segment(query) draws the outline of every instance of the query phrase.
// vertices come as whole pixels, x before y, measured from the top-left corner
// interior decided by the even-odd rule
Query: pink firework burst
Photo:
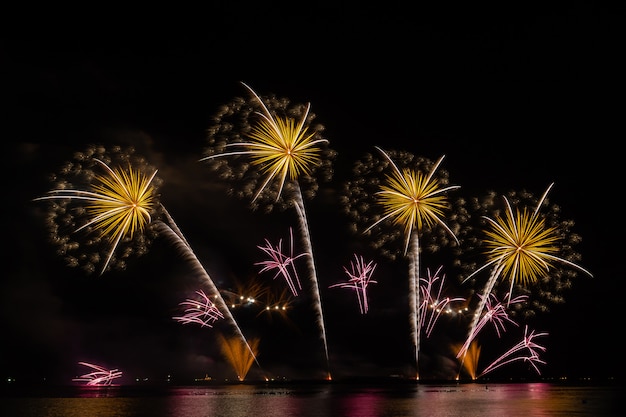
[[[540,373],[537,363],[543,364],[547,363],[539,358],[539,351],[543,352],[547,349],[534,342],[535,338],[548,335],[548,333],[535,333],[534,330],[528,333],[528,326],[526,326],[524,332],[524,336],[521,342],[518,343],[497,359],[484,370],[479,376],[480,377],[502,366],[518,361],[529,362],[538,374]],[[515,355],[521,351],[526,351],[528,354]]]
[[[299,257],[307,256],[307,253],[302,253],[294,256],[293,241],[293,231],[291,227],[289,230],[290,236],[290,242],[289,255],[284,254],[282,246],[283,241],[281,238],[277,246],[272,246],[268,239],[265,239],[266,245],[257,247],[271,258],[268,260],[255,263],[255,265],[262,265],[261,273],[275,269],[277,270],[274,279],[281,275],[284,278],[294,296],[298,296],[298,290],[303,290],[294,263]]]
[[[420,327],[424,328],[426,333],[426,337],[429,337],[441,313],[448,313],[452,312],[451,305],[456,302],[464,302],[465,298],[459,297],[453,298],[441,296],[445,280],[445,274],[440,275],[443,266],[441,265],[433,275],[429,269],[427,271],[427,278],[419,278],[423,284],[420,287],[422,301],[419,307]]]
[[[81,365],[91,368],[93,371],[82,375],[79,377],[73,379],[73,381],[80,382],[85,382],[85,385],[92,386],[107,386],[112,385],[113,380],[122,376],[122,372],[117,369],[109,370],[101,366],[85,362],[77,362]]]
[[[494,294],[490,293],[485,301],[485,312],[469,335],[461,349],[457,355],[457,359],[465,355],[471,343],[486,324],[490,322],[493,324],[499,338],[502,332],[506,331],[505,324],[507,322],[511,323],[516,326],[519,325],[509,317],[505,305],[500,302]],[[528,296],[522,295],[518,296],[510,300],[507,293],[507,305],[522,302],[526,300]],[[479,294],[478,295],[482,300],[483,296]]]
[[[361,314],[366,314],[369,308],[368,303],[367,288],[370,283],[377,283],[377,281],[372,280],[371,277],[377,265],[372,261],[366,264],[362,256],[358,256],[354,255],[355,260],[350,262],[350,269],[343,267],[350,280],[329,286],[329,288],[348,288],[354,290],[357,296],[358,301]]]
[[[224,317],[223,315],[216,306],[202,290],[196,291],[200,298],[198,299],[188,299],[178,305],[184,307],[184,315],[173,317],[173,319],[183,324],[195,323],[199,324],[203,327],[207,326],[211,328],[213,323]]]

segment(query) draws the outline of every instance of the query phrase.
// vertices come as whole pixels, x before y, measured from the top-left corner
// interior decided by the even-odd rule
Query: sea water
[[[337,416],[356,417],[417,416],[440,417],[479,417],[604,416],[626,416],[625,386],[619,384],[591,385],[541,383],[480,384],[476,383],[453,384],[350,384],[346,383],[268,384],[239,384],[212,386],[146,387],[141,386],[115,387],[64,387],[32,389],[5,389],[0,397],[0,416],[5,417],[199,417],[318,417]]]

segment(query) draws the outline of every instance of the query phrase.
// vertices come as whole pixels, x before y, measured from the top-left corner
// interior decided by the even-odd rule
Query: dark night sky
[[[270,216],[248,210],[244,202],[224,195],[199,160],[206,144],[205,130],[220,105],[246,93],[239,82],[244,81],[262,95],[273,93],[296,102],[309,102],[337,154],[334,178],[309,205],[310,226],[319,268],[332,372],[338,375],[376,376],[411,372],[410,337],[408,331],[405,266],[381,264],[376,286],[371,286],[371,313],[362,317],[351,294],[326,288],[344,278],[341,268],[350,261],[357,238],[349,232],[334,192],[349,175],[352,162],[376,146],[404,150],[433,159],[445,154],[444,167],[466,195],[524,189],[539,195],[554,181],[550,197],[575,224],[574,231],[582,236],[580,264],[594,274],[594,279],[581,275],[564,295],[566,302],[537,319],[537,331],[549,331],[543,374],[549,377],[622,376],[624,367],[619,348],[622,276],[618,253],[623,226],[619,213],[620,150],[614,148],[623,132],[617,123],[619,95],[617,56],[623,14],[574,1],[566,7],[441,10],[378,9],[358,5],[316,6],[303,15],[269,6],[243,12],[216,6],[206,14],[206,22],[194,21],[180,31],[154,23],[123,33],[60,37],[0,38],[5,155],[5,271],[0,282],[0,316],[4,333],[0,347],[0,378],[46,378],[64,382],[80,371],[77,361],[91,361],[122,369],[127,377],[228,375],[213,330],[182,326],[170,320],[178,302],[195,289],[189,268],[167,241],[157,240],[149,254],[133,260],[126,271],[90,277],[65,266],[47,242],[41,205],[30,200],[48,191],[47,176],[89,143],[134,143],[164,179],[160,198],[219,287],[254,278],[263,238],[285,238],[288,226],[296,226],[292,212]],[[261,335],[260,363],[267,372],[292,378],[319,378],[326,368],[306,297],[294,301],[291,325],[277,317],[271,322],[251,311],[239,313],[244,332]],[[436,341],[423,348],[425,365],[436,375],[450,369],[449,354],[435,349]],[[505,348],[505,341],[494,340],[484,348],[485,356]],[[514,371],[532,377],[534,372],[518,367]],[[268,273],[255,279],[272,280]]]

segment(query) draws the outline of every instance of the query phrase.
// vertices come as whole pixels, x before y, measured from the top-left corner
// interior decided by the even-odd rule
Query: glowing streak
[[[405,243],[405,253],[409,258],[409,305],[412,312],[410,323],[415,352],[416,379],[419,379],[419,353],[421,340],[420,295],[420,282],[419,235],[425,226],[431,228],[437,225],[442,226],[454,239],[458,246],[458,239],[441,218],[449,206],[445,192],[459,188],[459,186],[452,186],[441,188],[438,181],[433,177],[444,156],[439,159],[426,176],[422,172],[409,169],[401,170],[386,152],[377,147],[377,149],[389,163],[392,169],[392,174],[386,176],[386,182],[380,186],[380,190],[376,194],[384,212],[381,218],[365,230],[365,233],[383,221],[390,220],[396,225],[404,227]]]
[[[211,290],[211,294],[215,294],[216,306],[223,313],[247,347],[254,358],[258,366],[260,367],[255,355],[221,295],[211,278],[200,262],[191,248],[186,242],[179,229],[172,229],[170,226],[159,220],[155,222],[155,226],[166,236],[173,240],[175,245],[187,259],[195,266],[195,270],[204,277]]]
[[[418,234],[414,234],[411,238],[411,250],[409,254],[409,308],[412,313],[410,317],[410,328],[414,346],[415,354],[416,378],[419,381],[419,357],[421,341],[420,310],[420,293],[419,284],[420,280],[419,275],[419,263],[420,259],[419,254],[419,238]]]
[[[284,278],[294,296],[298,296],[298,290],[303,290],[294,263],[299,258],[308,254],[304,253],[294,256],[293,251],[293,232],[290,227],[290,255],[284,255],[282,248],[282,239],[280,239],[278,245],[274,247],[266,238],[266,246],[256,246],[270,257],[270,260],[263,261],[255,263],[255,265],[263,265],[263,267],[260,271],[261,273],[275,269],[277,270],[274,279],[275,279],[280,275]]]
[[[465,355],[471,344],[487,323],[491,322],[495,329],[498,337],[500,337],[502,332],[506,331],[505,325],[505,321],[517,326],[519,325],[509,317],[505,306],[499,301],[493,293],[491,293],[485,303],[486,310],[475,327],[473,332],[469,334],[465,342],[457,355],[457,359]],[[522,295],[508,301],[513,304],[515,303],[524,302],[527,298],[527,296]],[[483,295],[477,294],[482,299]]]
[[[298,182],[300,176],[310,174],[322,164],[321,156],[322,152],[320,145],[328,143],[327,139],[314,139],[317,132],[307,133],[309,127],[305,126],[310,108],[310,102],[307,107],[299,122],[289,117],[281,117],[273,115],[260,97],[246,84],[242,83],[252,94],[261,107],[261,111],[256,113],[261,119],[257,124],[253,125],[248,135],[250,140],[246,142],[227,143],[225,147],[238,147],[243,149],[211,155],[200,159],[200,161],[227,156],[247,155],[250,159],[252,165],[260,166],[260,174],[266,174],[266,178],[252,200],[253,204],[273,180],[277,180],[279,185],[276,201],[280,199],[287,178],[294,183],[295,195],[293,204],[298,213],[304,243],[308,254],[308,264],[311,275],[311,281],[317,320],[323,341],[326,360],[329,369],[329,358],[324,320],[315,267],[311,242],[302,197],[302,191]],[[328,379],[332,378],[328,369]]]
[[[354,256],[355,260],[350,263],[351,268],[344,267],[344,272],[348,275],[349,279],[348,281],[329,286],[329,288],[346,288],[354,290],[357,296],[358,301],[361,314],[366,314],[369,308],[368,303],[367,288],[370,283],[377,283],[377,281],[371,280],[371,276],[372,276],[377,265],[371,261],[369,263],[365,264],[363,257],[360,257],[355,254]]]
[[[424,328],[426,332],[426,338],[430,336],[435,325],[442,312],[447,311],[449,305],[455,302],[464,302],[465,298],[458,297],[454,298],[446,297],[442,297],[442,291],[445,279],[445,274],[440,277],[440,273],[443,266],[440,266],[434,274],[427,270],[427,278],[421,280],[425,284],[421,286],[422,300],[420,307],[420,327]],[[436,294],[433,294],[437,280],[440,284],[436,290]]]
[[[183,324],[195,323],[199,324],[203,327],[207,326],[212,328],[212,323],[224,317],[223,315],[215,305],[203,291],[201,290],[195,292],[200,296],[201,300],[188,299],[178,305],[185,307],[183,316],[179,316],[173,317],[173,319]]]
[[[332,380],[330,369],[330,365],[325,326],[320,292],[318,282],[311,241],[304,205],[300,187],[296,187],[296,193],[294,201],[294,206],[297,212],[304,245],[306,249],[305,252],[309,254],[307,258],[310,272],[310,279],[314,301],[314,306],[316,310],[317,322],[321,333],[321,337],[323,342],[328,371],[327,380]]]
[[[553,254],[558,252],[559,237],[555,228],[546,226],[544,219],[539,216],[539,210],[553,185],[553,182],[546,190],[538,202],[536,207],[532,213],[525,208],[514,213],[508,199],[504,197],[506,209],[504,218],[498,216],[494,219],[484,216],[490,227],[485,233],[488,260],[485,264],[467,277],[464,282],[486,268],[493,267],[490,277],[485,286],[481,300],[469,328],[469,335],[474,334],[490,295],[499,277],[508,278],[510,282],[509,300],[512,294],[513,286],[516,282],[522,284],[534,282],[548,273],[554,262],[563,263],[587,274],[592,277],[591,273],[584,268]]]
[[[113,380],[122,376],[122,372],[117,369],[109,370],[101,366],[85,362],[78,362],[79,364],[90,368],[94,370],[94,371],[84,374],[77,378],[74,378],[73,381],[80,382],[85,382],[89,386],[107,386],[112,385]]]
[[[479,376],[479,378],[500,367],[517,361],[529,362],[538,374],[540,373],[537,363],[544,364],[547,363],[539,358],[539,351],[545,352],[546,348],[535,343],[534,340],[535,338],[548,335],[548,333],[539,333],[537,334],[533,331],[528,335],[528,326],[526,326],[524,332],[524,336],[521,342],[518,343],[497,359],[484,370]],[[527,355],[512,356],[520,352],[525,350],[529,351]]]

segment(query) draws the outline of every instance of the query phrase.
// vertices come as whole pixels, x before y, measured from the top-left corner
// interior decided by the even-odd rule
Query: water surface
[[[102,417],[106,416],[127,417],[252,417],[270,416],[275,417],[311,417],[344,416],[349,417],[418,416],[441,417],[475,417],[608,416],[626,416],[626,409],[623,404],[624,386],[616,385],[586,386],[566,385],[547,383],[478,384],[351,384],[319,383],[321,384],[240,385],[162,387],[127,386],[90,388],[86,387],[67,387],[5,390],[0,399],[0,415],[4,417]]]

